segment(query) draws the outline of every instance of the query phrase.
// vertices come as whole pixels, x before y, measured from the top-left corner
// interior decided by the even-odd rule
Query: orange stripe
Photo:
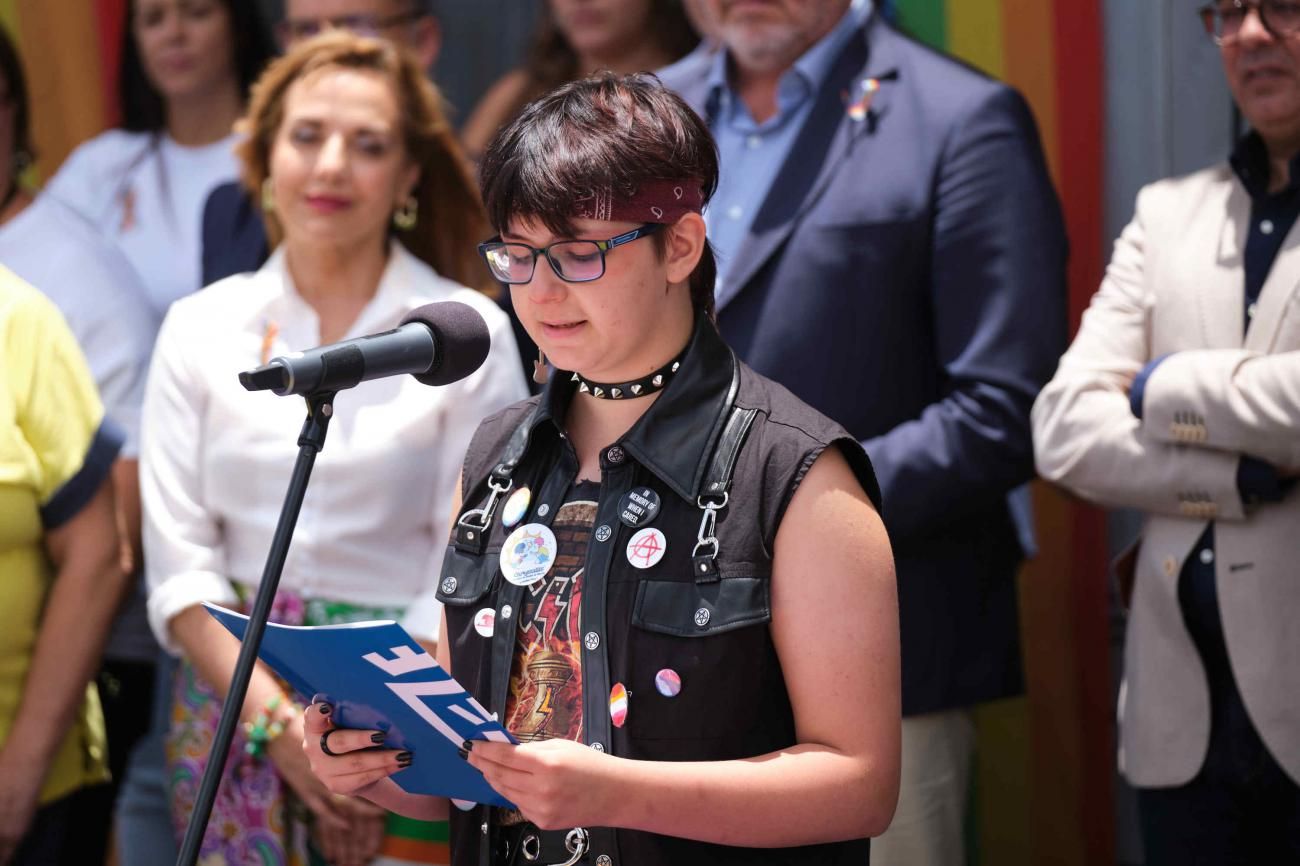
[[[1004,38],[1001,13],[1003,0],[947,0],[946,9],[948,48],[950,52],[996,78],[1003,78],[1005,74]]]
[[[450,862],[449,844],[440,842],[430,842],[387,836],[381,850],[381,855],[420,864],[445,864]]]
[[[1054,40],[1054,18],[1052,4],[1043,0],[1003,0],[1002,12],[1005,52],[1005,80],[1025,95],[1037,121],[1050,169],[1059,189],[1060,178],[1061,152],[1056,82],[1056,54]]]
[[[71,13],[63,3],[52,3],[47,0],[18,0],[17,7],[22,26],[20,39],[31,104],[34,145],[38,152],[38,166],[43,177],[49,177],[74,146],[104,129],[104,115],[100,88],[99,43],[93,14]]]

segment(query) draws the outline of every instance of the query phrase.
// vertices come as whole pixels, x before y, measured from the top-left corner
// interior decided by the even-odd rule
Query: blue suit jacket
[[[849,429],[867,447],[883,489],[885,519],[895,551],[900,593],[904,714],[919,714],[1014,694],[1022,689],[1014,574],[1023,555],[1007,504],[1008,492],[1033,477],[1029,408],[1066,346],[1065,239],[1060,211],[1028,106],[1015,91],[901,35],[876,14],[838,58],[795,145],[733,260],[739,291],[717,314],[722,333],[743,359]],[[706,118],[714,113],[707,90],[708,57],[672,66],[660,76]],[[867,117],[857,121],[846,113],[846,94],[857,94],[868,77],[881,82]]]
[[[210,193],[205,205],[202,223],[202,284],[206,286],[227,276],[259,269],[269,255],[267,237],[261,213],[238,183],[232,182],[217,187]]]

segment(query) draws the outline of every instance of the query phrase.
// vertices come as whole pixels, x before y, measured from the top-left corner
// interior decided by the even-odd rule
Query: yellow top
[[[76,515],[105,481],[122,439],[103,419],[103,410],[86,363],[60,312],[51,302],[8,270],[0,266],[0,749],[4,746],[19,707],[53,571],[44,549],[43,535]],[[76,720],[55,757],[41,791],[40,804],[48,803],[84,785],[108,779],[103,718],[92,683]]]

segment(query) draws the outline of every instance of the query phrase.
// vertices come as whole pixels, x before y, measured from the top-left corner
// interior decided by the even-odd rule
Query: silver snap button
[[[538,508],[536,512],[539,517],[544,517],[548,514],[550,509],[548,504],[542,503]]]
[[[488,834],[488,824],[485,820],[481,825],[481,832],[484,836]]]
[[[1271,235],[1275,229],[1274,223],[1270,220],[1264,219],[1260,224],[1260,230],[1265,235]]]
[[[594,751],[604,753],[605,749],[604,745],[600,742],[593,742],[590,746]]]
[[[694,615],[694,622],[699,627],[706,627],[711,618],[711,612],[706,608],[698,608]]]
[[[473,540],[475,537],[475,533],[472,531],[467,531],[466,536],[468,540]]]
[[[594,534],[597,541],[602,543],[608,541],[612,535],[611,526],[603,524],[596,529]]]
[[[588,632],[584,638],[584,645],[588,651],[593,651],[597,650],[600,644],[600,638],[598,634],[594,632]]]
[[[607,855],[601,855],[597,857],[596,862],[597,866],[612,866],[612,859]]]
[[[611,464],[618,465],[623,463],[626,455],[623,448],[619,446],[611,446],[606,453],[606,458]]]
[[[441,582],[441,589],[443,593],[449,595],[454,594],[458,586],[458,581],[456,577],[452,576],[448,576]]]
[[[1208,548],[1201,550],[1199,557],[1202,564],[1209,565],[1213,563],[1215,558],[1214,551]]]
[[[502,619],[509,619],[513,612],[512,606],[508,604],[502,607],[501,611],[501,615]]]

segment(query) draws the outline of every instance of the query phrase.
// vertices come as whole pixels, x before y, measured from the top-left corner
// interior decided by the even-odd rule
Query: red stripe
[[[1054,0],[1054,26],[1061,161],[1060,185],[1071,249],[1069,276],[1071,334],[1076,330],[1084,308],[1099,286],[1103,271],[1103,157],[1104,102],[1103,37],[1100,4],[1066,0]],[[1072,596],[1075,613],[1075,657],[1082,727],[1082,816],[1087,863],[1113,862],[1115,849],[1113,787],[1115,752],[1111,735],[1112,704],[1109,656],[1106,537],[1103,513],[1077,504],[1074,509]]]
[[[122,38],[126,17],[126,0],[94,0],[94,7],[100,51],[100,82],[106,126],[113,127],[119,123],[121,115],[117,95],[117,75],[120,59]]]

